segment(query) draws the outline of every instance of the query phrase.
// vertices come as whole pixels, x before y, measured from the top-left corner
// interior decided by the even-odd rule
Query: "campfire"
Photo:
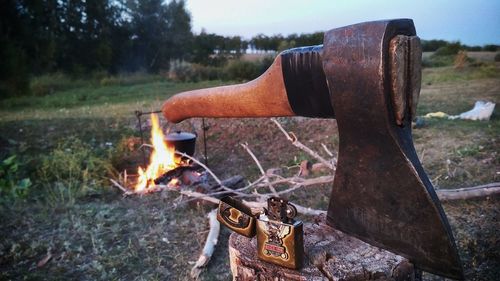
[[[183,159],[176,150],[175,146],[166,142],[157,114],[151,114],[151,152],[148,164],[146,168],[138,166],[138,175],[137,182],[132,190],[136,193],[145,193],[154,191],[158,191],[159,187],[178,187],[183,184],[191,184],[200,180],[202,174],[197,171],[201,168],[198,165],[192,164],[189,159]]]
[[[160,126],[158,116],[155,114],[151,114],[151,124],[152,122],[151,135],[152,151],[150,157],[148,166],[145,170],[141,167],[138,167],[138,178],[137,183],[134,188],[134,191],[139,192],[143,192],[155,186],[154,180],[158,178],[167,172],[177,167],[176,161],[175,148],[167,145],[164,139],[164,135]]]

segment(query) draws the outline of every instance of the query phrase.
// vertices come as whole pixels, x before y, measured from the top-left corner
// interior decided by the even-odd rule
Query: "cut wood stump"
[[[319,216],[314,223],[304,223],[304,249],[305,253],[304,266],[299,270],[292,270],[259,260],[256,254],[256,238],[250,239],[235,233],[231,234],[229,241],[229,249],[230,263],[233,279],[238,281],[257,280],[350,280],[420,280],[420,272],[405,258],[368,244],[358,239],[336,230],[326,225],[324,216]]]

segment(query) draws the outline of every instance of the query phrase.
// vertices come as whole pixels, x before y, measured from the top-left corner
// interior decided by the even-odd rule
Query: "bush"
[[[57,91],[61,91],[85,86],[91,86],[92,82],[88,80],[74,79],[62,73],[51,73],[32,78],[29,84],[30,86],[31,93],[36,96],[44,96],[52,94]]]
[[[463,50],[463,46],[458,42],[452,42],[438,48],[429,58],[423,59],[422,64],[423,67],[440,67],[447,66],[464,64],[466,62],[470,62],[470,59],[466,56],[466,52]]]
[[[206,80],[223,80],[223,72],[221,67],[210,66],[206,66],[199,64],[193,64],[185,62],[176,62],[171,64],[169,74],[168,72],[168,77],[174,81],[191,82],[196,82]]]
[[[422,47],[422,51],[425,52],[433,52],[435,51],[441,47],[445,46],[449,43],[447,41],[443,40],[421,40]]]
[[[254,79],[260,75],[260,69],[257,63],[251,62],[250,61],[234,60],[229,63],[224,69],[224,72],[228,80],[250,80]]]
[[[274,58],[271,56],[267,56],[265,57],[259,61],[259,71],[260,73],[264,73],[272,64],[274,62]]]
[[[496,62],[500,62],[500,53],[497,53],[494,58],[495,63]]]
[[[112,166],[109,161],[110,157],[99,156],[95,149],[75,138],[68,138],[50,153],[42,157],[40,166],[38,169],[38,176],[44,188],[46,187],[48,203],[52,205],[65,204],[73,204],[76,198],[83,196],[92,191],[97,191],[107,175],[111,174]]]
[[[134,73],[128,73],[112,76],[108,75],[100,79],[99,83],[101,86],[124,85],[131,85],[142,84],[165,80],[165,78],[160,75],[155,75],[144,72],[136,72]]]
[[[168,74],[169,79],[176,81],[189,82],[194,82],[210,80],[221,80],[246,81],[254,79],[267,70],[274,60],[272,57],[266,57],[261,60],[257,61],[232,60],[223,67],[209,66],[184,62],[175,62],[170,65],[170,70]]]
[[[0,203],[12,203],[19,199],[22,199],[26,197],[32,184],[30,178],[20,178],[19,174],[19,170],[20,164],[18,160],[16,154],[3,160],[0,164]]]
[[[438,67],[449,66],[453,64],[454,60],[454,56],[436,56],[432,55],[428,58],[426,58],[422,60],[422,66],[425,67]]]
[[[438,48],[432,56],[450,56],[457,55],[459,51],[463,49],[463,48],[460,42],[456,41],[458,42],[452,42],[442,47]]]

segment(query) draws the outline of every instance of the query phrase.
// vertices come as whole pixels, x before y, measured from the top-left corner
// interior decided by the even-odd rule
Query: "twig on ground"
[[[180,193],[189,197],[192,197],[216,204],[219,204],[219,199],[218,199],[207,194],[202,193],[188,190],[184,191],[181,190]]]
[[[330,176],[322,176],[314,178],[306,179],[297,176],[286,178],[280,179],[270,182],[270,184],[275,184],[273,185],[282,184],[299,184],[303,186],[308,186],[312,185],[329,183],[333,182],[334,178],[333,174]],[[269,183],[261,183],[255,185],[260,186],[265,186]]]
[[[302,206],[294,203],[293,205],[296,207],[297,211],[298,212],[305,215],[318,216],[316,215],[326,214],[326,211],[314,209]],[[242,200],[244,201],[242,202],[251,208],[262,208],[266,207],[267,203],[265,202],[260,202],[250,201]]]
[[[121,185],[116,181],[115,180],[110,178],[109,180],[113,183],[114,186],[118,188],[123,192],[124,192],[124,195],[128,195],[133,193],[132,192]]]
[[[484,197],[496,194],[500,194],[500,182],[495,182],[493,183],[471,187],[455,189],[445,189],[435,190],[440,200],[443,201],[460,200],[480,197]]]
[[[321,143],[322,147],[325,151],[330,157],[334,157],[334,154],[327,148],[325,144]]]
[[[241,145],[247,152],[252,158],[258,167],[261,172],[261,174],[265,177],[264,180],[264,181],[270,184],[268,186],[270,190],[273,194],[277,195],[276,189],[274,187],[271,183],[269,183],[269,179],[268,176],[264,170],[256,156],[253,153],[248,146],[247,142],[243,144],[241,144]]]
[[[192,267],[190,275],[196,280],[198,280],[203,267],[207,265],[214,251],[217,244],[220,230],[220,224],[216,218],[217,214],[217,209],[213,209],[207,216],[209,220],[209,231],[203,250],[194,266]]]
[[[286,137],[292,144],[310,155],[327,166],[328,167],[333,170],[335,169],[334,165],[329,161],[320,156],[320,155],[305,145],[301,143],[293,132],[286,132],[282,126],[275,118],[271,118],[271,122],[272,120],[276,125],[283,133]]]
[[[126,168],[124,171],[124,175],[123,180],[124,178],[123,182],[126,186],[128,181],[128,176]]]

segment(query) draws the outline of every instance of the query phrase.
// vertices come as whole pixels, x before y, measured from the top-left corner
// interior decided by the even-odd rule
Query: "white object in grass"
[[[493,112],[495,107],[495,103],[491,102],[483,101],[476,101],[476,102],[473,109],[466,112],[461,113],[460,115],[450,116],[447,118],[452,119],[459,119],[457,118],[468,120],[489,120]]]

